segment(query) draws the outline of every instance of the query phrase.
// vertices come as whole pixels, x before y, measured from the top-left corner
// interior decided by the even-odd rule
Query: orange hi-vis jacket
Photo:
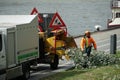
[[[84,38],[84,36],[81,40],[80,44],[81,50],[85,50],[83,49],[93,45],[95,50],[96,48],[97,50],[97,46],[95,41],[92,37],[88,38]]]

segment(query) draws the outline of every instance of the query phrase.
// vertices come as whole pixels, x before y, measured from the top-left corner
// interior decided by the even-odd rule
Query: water
[[[107,27],[107,21],[109,18],[110,20],[112,15],[110,7],[110,0],[0,0],[0,15],[8,15],[19,14],[30,14],[31,11],[33,7],[36,7],[40,13],[55,13],[57,11],[60,15],[64,21],[67,26],[68,30],[69,33],[74,36],[77,35],[83,34],[85,30],[95,31],[94,25],[100,25],[103,27],[100,29],[106,29]]]

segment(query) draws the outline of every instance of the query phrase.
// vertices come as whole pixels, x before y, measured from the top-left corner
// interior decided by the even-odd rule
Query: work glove
[[[95,51],[97,51],[97,49],[92,49]]]

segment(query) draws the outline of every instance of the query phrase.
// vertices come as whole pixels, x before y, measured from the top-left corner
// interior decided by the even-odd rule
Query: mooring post
[[[112,54],[116,54],[117,47],[116,49],[117,45],[117,35],[115,34],[113,35],[111,35],[110,40],[110,53]]]

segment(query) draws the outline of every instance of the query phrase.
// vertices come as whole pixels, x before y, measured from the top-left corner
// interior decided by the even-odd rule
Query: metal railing
[[[120,0],[112,0],[111,3],[111,8],[120,8]]]

